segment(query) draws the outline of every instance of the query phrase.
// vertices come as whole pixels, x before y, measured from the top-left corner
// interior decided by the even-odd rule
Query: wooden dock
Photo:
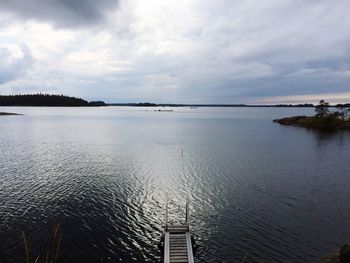
[[[164,263],[194,263],[193,251],[190,230],[189,232],[188,213],[188,203],[186,203],[186,219],[184,224],[174,224],[172,225],[168,224],[168,203],[167,201],[166,214],[165,232],[164,249]]]

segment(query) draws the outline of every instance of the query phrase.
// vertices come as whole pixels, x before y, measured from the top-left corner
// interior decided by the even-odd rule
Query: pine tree
[[[320,100],[319,104],[316,107],[315,105],[316,117],[322,117],[320,118],[328,116],[330,114],[329,107],[329,103],[323,100]]]

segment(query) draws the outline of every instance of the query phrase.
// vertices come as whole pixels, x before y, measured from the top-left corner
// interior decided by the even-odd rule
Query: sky
[[[80,97],[90,100],[103,100],[107,102],[205,103],[245,104],[262,104],[318,102],[321,98],[333,103],[350,102],[350,0],[182,0],[173,1],[153,0],[0,0],[0,94],[46,93],[61,94]]]

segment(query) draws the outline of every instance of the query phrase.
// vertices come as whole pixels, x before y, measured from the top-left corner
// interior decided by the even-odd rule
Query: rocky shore
[[[350,244],[345,244],[345,245],[341,247],[339,251],[336,253],[331,254],[327,256],[320,261],[320,263],[350,263]]]
[[[346,130],[346,129],[350,130],[350,121],[346,120],[341,120],[341,119],[330,116],[324,117],[318,117],[298,116],[293,116],[295,117],[291,117],[279,119],[276,119],[273,121],[282,125],[289,125],[308,128],[314,129],[327,130],[335,130],[339,129]]]

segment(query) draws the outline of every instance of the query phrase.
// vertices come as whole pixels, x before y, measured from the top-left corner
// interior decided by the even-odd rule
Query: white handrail
[[[170,263],[170,249],[169,242],[170,244],[169,236],[169,232],[166,232],[165,234],[164,251],[164,263]]]
[[[187,228],[187,231],[189,231],[189,221],[188,223],[189,219],[189,202],[187,198],[186,205],[186,213],[185,220]]]
[[[166,207],[165,222],[165,231],[169,230],[168,229],[168,198],[166,201]]]
[[[192,245],[191,236],[189,232],[187,232],[186,235],[187,252],[188,256],[188,263],[194,263],[194,259],[193,254]]]

